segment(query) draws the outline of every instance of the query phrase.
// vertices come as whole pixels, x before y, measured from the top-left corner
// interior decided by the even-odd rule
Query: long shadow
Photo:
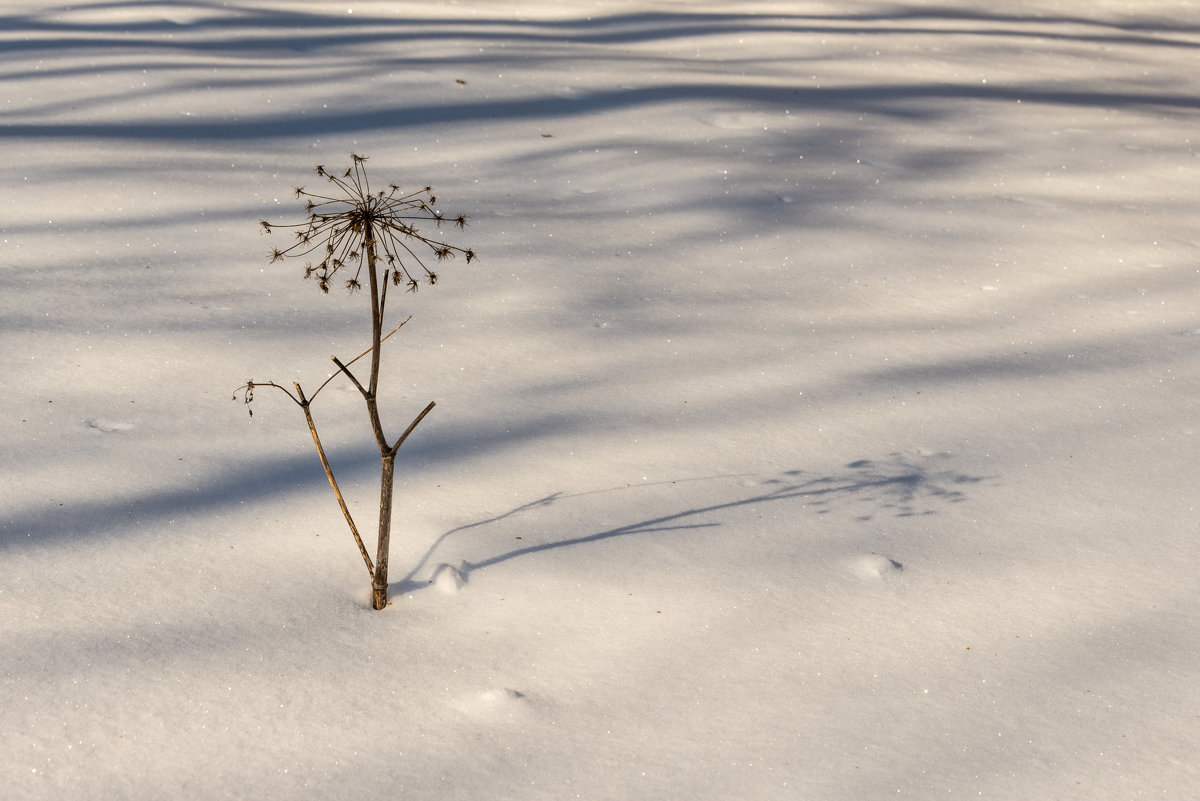
[[[1200,41],[1163,38],[1167,34],[1186,35],[1194,29],[1142,21],[1119,23],[1073,17],[1042,19],[1012,15],[941,10],[857,15],[629,14],[583,20],[547,21],[364,18],[295,12],[272,12],[236,7],[185,25],[169,20],[66,24],[14,15],[0,16],[0,29],[25,37],[3,42],[4,51],[43,50],[48,57],[75,49],[128,49],[132,60],[108,69],[144,68],[146,49],[217,51],[216,56],[263,58],[264,52],[285,51],[283,66],[311,68],[305,60],[308,50],[352,46],[404,49],[406,43],[469,40],[528,43],[528,51],[506,56],[532,65],[554,57],[545,52],[549,46],[617,44],[711,34],[964,35],[1002,39],[1025,36],[1043,40],[1059,38],[1073,42],[1200,48]],[[996,84],[925,82],[853,85],[823,88],[700,81],[599,91],[579,100],[543,94],[420,105],[397,104],[369,109],[334,109],[312,114],[260,114],[232,119],[124,120],[115,123],[12,121],[0,126],[0,137],[137,140],[271,140],[399,129],[428,124],[476,123],[499,119],[558,118],[692,100],[764,104],[792,108],[835,108],[897,117],[935,118],[941,101],[969,100],[1050,104],[1083,107],[1121,107],[1196,110],[1200,101],[1193,93],[1100,86],[1063,86],[1049,83]],[[339,73],[336,85],[352,83],[377,68],[375,59],[365,59],[361,75]],[[962,28],[913,29],[911,21],[964,24]],[[449,58],[414,62],[413,67],[467,63]],[[1054,27],[1068,25],[1105,33],[1055,32]],[[205,5],[179,3],[161,6],[216,11]],[[137,4],[115,3],[106,6],[118,11]],[[305,85],[316,85],[321,79],[306,74]],[[240,68],[236,80],[245,83],[245,71]]]
[[[990,477],[972,475],[953,470],[939,470],[914,462],[900,454],[892,454],[885,460],[857,460],[846,465],[846,472],[817,476],[798,470],[785,471],[779,477],[763,481],[764,489],[741,498],[677,511],[578,536],[525,546],[472,561],[462,561],[458,570],[464,581],[476,571],[536,553],[591,544],[619,537],[720,527],[721,521],[705,518],[720,512],[747,506],[800,499],[815,514],[826,514],[841,503],[858,506],[857,520],[866,522],[882,512],[897,517],[937,514],[938,506],[967,501],[966,487],[987,481]],[[416,577],[424,567],[434,561],[434,553],[454,535],[566,501],[584,494],[553,493],[490,518],[454,528],[440,535],[406,576],[390,585],[389,590],[394,593],[410,593],[429,586],[434,579],[420,580]]]
[[[19,46],[33,48],[45,43],[29,34],[54,35],[56,47],[100,47],[130,43],[134,35],[172,36],[168,39],[152,40],[135,39],[132,43],[173,49],[257,51],[283,40],[276,36],[257,36],[179,41],[173,37],[178,33],[204,34],[287,29],[290,47],[303,50],[311,47],[379,42],[401,43],[429,39],[492,38],[535,43],[624,44],[739,32],[806,34],[863,33],[1020,36],[1094,42],[1197,47],[1197,43],[1162,38],[1165,34],[1194,33],[1200,28],[1175,21],[1140,19],[1116,21],[1066,15],[1037,17],[962,9],[908,10],[855,14],[719,13],[697,12],[642,12],[559,20],[520,20],[502,17],[397,19],[388,17],[258,9],[229,5],[218,11],[209,4],[159,1],[156,7],[207,11],[209,15],[183,23],[169,18],[76,23],[12,15],[0,16],[3,29],[26,34]],[[118,2],[91,6],[88,10],[125,10],[139,3]],[[1096,33],[1051,33],[1045,29],[1067,26],[1089,29]],[[1016,26],[984,29],[946,27],[951,23]],[[929,28],[912,27],[911,23],[937,23]],[[107,34],[114,39],[95,38]]]
[[[696,83],[620,89],[595,93],[582,100],[544,96],[469,103],[387,107],[346,113],[340,110],[323,115],[258,115],[233,121],[77,123],[9,123],[0,128],[0,137],[11,139],[41,139],[45,138],[162,141],[189,140],[272,140],[402,129],[433,124],[476,123],[490,120],[553,119],[687,101],[754,103],[786,109],[838,109],[904,119],[937,119],[949,111],[941,106],[921,101],[980,101],[1085,107],[1200,110],[1200,96],[1183,93],[1049,88],[1033,84],[1010,86],[979,86],[975,84],[903,84],[830,88],[749,86],[733,84]]]
[[[67,502],[55,508],[29,508],[0,512],[0,551],[25,545],[63,544],[91,537],[112,535],[181,518],[209,516],[274,497],[297,492],[328,494],[330,508],[337,510],[316,454],[305,452],[286,458],[275,458],[270,461],[246,460],[226,466],[220,474],[196,479],[193,487],[183,486],[185,478],[159,474],[168,487],[152,486],[140,493],[123,493],[110,498]],[[402,451],[397,467],[401,473],[412,465],[475,457],[494,448],[503,448],[528,437],[547,436],[570,425],[565,419],[531,418],[522,425],[509,425],[506,430],[469,428],[435,429],[414,436]],[[329,453],[336,473],[345,486],[357,476],[366,476],[372,487],[377,480],[378,456],[369,442],[360,447]],[[105,478],[103,466],[92,475],[79,476],[79,480],[102,484]],[[330,520],[345,533],[344,525],[338,516]]]

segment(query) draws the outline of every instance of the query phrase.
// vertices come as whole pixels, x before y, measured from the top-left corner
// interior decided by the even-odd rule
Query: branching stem
[[[446,219],[433,205],[437,202],[430,188],[402,192],[397,184],[375,193],[367,176],[364,156],[351,154],[353,165],[341,175],[333,175],[320,165],[315,173],[330,184],[328,195],[295,188],[296,198],[306,199],[307,221],[293,225],[277,225],[264,220],[259,224],[269,235],[275,228],[290,229],[296,239],[293,244],[271,250],[270,261],[313,254],[314,263],[305,264],[305,278],[314,277],[321,291],[328,292],[338,271],[351,273],[344,286],[352,293],[363,288],[360,278],[365,270],[371,305],[371,347],[344,363],[336,355],[331,357],[338,370],[323,381],[311,397],[306,397],[299,383],[293,383],[295,393],[272,381],[261,384],[282,390],[302,409],[320,460],[371,578],[374,609],[383,609],[388,603],[388,566],[396,456],[402,444],[437,404],[431,402],[417,415],[394,443],[389,445],[379,414],[378,398],[382,344],[407,323],[408,318],[384,335],[384,323],[389,281],[415,292],[420,283],[436,284],[438,278],[418,253],[439,262],[462,254],[469,264],[476,258],[474,251],[428,236],[417,227],[426,222],[439,229],[446,222],[461,230],[467,223],[466,215]],[[344,373],[363,397],[381,462],[377,552],[373,563],[348,509],[320,440],[310,408],[317,395],[340,373]],[[369,376],[364,384],[349,368],[369,354]],[[242,387],[245,404],[251,403],[256,385],[252,380]]]
[[[411,320],[411,315],[380,339],[382,344],[401,328]],[[329,376],[313,394],[309,400],[310,402],[314,400],[321,390],[337,376],[339,372],[335,372],[333,375]],[[344,364],[346,365],[340,369],[343,370],[371,352],[371,347]],[[331,358],[337,363],[336,358],[332,357]]]

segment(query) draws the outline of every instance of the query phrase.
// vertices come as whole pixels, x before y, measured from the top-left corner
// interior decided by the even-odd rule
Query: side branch
[[[390,450],[393,457],[404,442],[416,427],[435,406],[437,404],[431,401],[419,415],[414,419],[392,447]]]
[[[373,579],[375,571],[374,567],[335,478],[319,437],[309,406],[311,402],[304,397],[304,393],[298,383],[293,383],[300,399],[299,404],[303,411],[319,457],[329,482],[364,561],[369,574]]]
[[[268,386],[276,388],[282,391],[296,404],[303,407],[304,404],[286,388],[272,381],[264,382],[257,382],[250,380],[243,385],[235,390],[233,394],[233,400],[236,400],[236,393],[240,391],[244,393],[244,402],[247,406],[253,401],[253,392],[256,387]]]
[[[385,341],[402,328],[405,324],[411,320],[411,314],[390,332],[381,338],[381,343]],[[328,378],[318,388],[309,399],[309,402],[313,401],[323,388],[339,374],[336,372]],[[345,363],[345,367],[350,366],[363,357],[370,353],[372,349],[368,348],[357,356]]]
[[[350,371],[347,366],[340,361],[336,356],[331,356],[331,359],[339,369],[340,372],[344,372],[354,384],[364,398],[370,399],[368,391]]]

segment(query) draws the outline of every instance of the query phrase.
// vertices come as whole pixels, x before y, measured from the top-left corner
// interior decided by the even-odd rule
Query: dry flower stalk
[[[431,224],[439,230],[446,222],[462,230],[468,222],[464,215],[446,219],[433,205],[437,202],[430,187],[408,193],[391,183],[386,190],[373,191],[365,167],[366,156],[351,154],[352,166],[339,176],[318,165],[315,173],[327,182],[329,195],[295,188],[295,196],[306,201],[307,219],[302,223],[283,225],[260,221],[265,234],[284,228],[292,231],[296,241],[287,247],[271,250],[270,262],[293,257],[308,257],[304,278],[315,278],[321,291],[328,294],[337,273],[345,274],[344,286],[351,294],[360,290],[365,276],[371,304],[371,347],[347,362],[331,357],[338,370],[308,397],[298,383],[293,383],[294,392],[276,382],[248,382],[233,393],[235,401],[239,392],[248,408],[256,387],[269,386],[283,391],[301,408],[325,473],[371,577],[373,608],[386,608],[395,460],[400,446],[436,404],[430,402],[393,443],[388,441],[378,411],[377,398],[382,344],[408,322],[408,318],[384,335],[384,318],[389,284],[415,292],[422,283],[437,284],[438,277],[426,262],[441,262],[462,254],[468,264],[476,258],[475,252],[425,234],[420,226]],[[345,374],[362,395],[381,460],[379,518],[376,556],[373,563],[344,499],[320,439],[310,408],[317,395],[334,377]],[[349,367],[369,354],[369,375],[364,385]]]

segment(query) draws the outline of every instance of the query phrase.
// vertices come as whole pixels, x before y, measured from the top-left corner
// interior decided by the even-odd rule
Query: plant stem
[[[410,424],[389,451],[381,456],[380,517],[376,566],[372,575],[373,605],[376,610],[383,609],[387,604],[387,580],[388,558],[390,547],[390,533],[392,514],[392,501],[394,490],[394,463],[398,450],[414,429],[435,406],[436,402],[430,402]]]
[[[309,428],[321,463],[355,541],[362,556],[369,574],[374,577],[375,571],[370,558],[335,478],[319,437],[309,406],[309,400],[305,398],[304,394],[299,384],[294,382],[293,385],[297,391],[300,400],[299,404],[304,413]]]
[[[376,395],[378,386],[383,324],[382,318],[386,284],[381,291],[377,267],[377,257],[373,227],[368,222],[364,235],[371,301],[372,331],[370,373],[368,389],[364,394],[371,426],[381,455],[380,501],[376,560],[372,580],[373,609],[383,610],[388,604],[388,588],[387,579],[394,482],[394,467],[396,451],[388,445],[379,416]]]
[[[437,405],[432,400],[424,409],[410,424],[399,438],[392,448],[393,453],[397,452],[403,443],[416,427],[432,409]]]
[[[390,542],[390,530],[392,514],[392,499],[394,487],[394,474],[395,452],[391,451],[381,456],[380,505],[380,510],[376,566],[372,576],[373,606],[374,610],[382,610],[388,605],[388,584],[387,579]]]
[[[365,390],[340,362],[335,361],[358,387],[365,400],[371,425],[381,455],[380,502],[376,559],[372,575],[372,605],[375,610],[382,610],[388,605],[388,567],[394,486],[395,461],[398,450],[417,425],[436,405],[432,402],[415,418],[392,446],[388,444],[378,412],[377,395],[382,340],[384,304],[386,300],[386,280],[380,287],[374,232],[369,223],[364,233],[364,241],[372,306],[372,340],[369,384]]]

